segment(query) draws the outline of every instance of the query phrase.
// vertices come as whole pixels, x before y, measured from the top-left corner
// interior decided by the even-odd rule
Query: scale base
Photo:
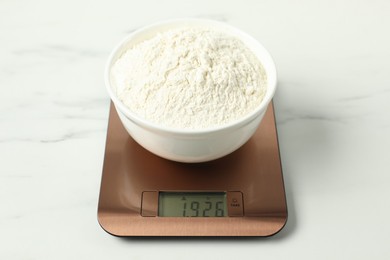
[[[190,164],[174,162],[159,157],[149,152],[136,143],[129,135],[123,127],[113,105],[111,104],[104,162],[98,209],[98,219],[102,228],[109,233],[116,236],[268,236],[276,234],[283,228],[287,220],[287,208],[274,115],[273,104],[269,106],[260,126],[252,138],[238,150],[220,159],[204,163]],[[242,194],[242,214],[238,216],[222,217],[161,217],[149,213],[151,206],[142,194],[158,194],[159,191],[223,191],[229,194]]]

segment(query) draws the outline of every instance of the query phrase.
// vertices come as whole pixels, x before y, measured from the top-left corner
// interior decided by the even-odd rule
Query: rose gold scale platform
[[[278,233],[284,226],[287,219],[287,208],[274,115],[273,106],[269,106],[263,121],[255,134],[246,144],[236,151],[220,159],[205,163],[189,164],[175,162],[160,158],[144,149],[131,138],[123,127],[112,104],[111,105],[98,210],[98,219],[102,229],[115,236],[268,236]],[[180,216],[162,216],[162,202],[167,203],[181,203],[179,212]],[[165,195],[172,195],[176,200],[165,202]],[[213,205],[214,196],[217,200],[223,200],[220,205]],[[199,203],[205,204],[208,208],[200,208]],[[200,202],[188,200],[195,200],[199,194]],[[170,206],[176,209],[176,205]]]

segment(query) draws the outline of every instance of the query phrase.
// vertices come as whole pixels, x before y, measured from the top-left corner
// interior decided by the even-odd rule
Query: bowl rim
[[[184,135],[192,135],[219,132],[238,128],[248,123],[261,114],[266,110],[275,93],[277,82],[277,73],[274,61],[272,57],[265,47],[257,40],[253,37],[245,32],[227,23],[209,19],[197,18],[180,18],[178,19],[171,19],[153,23],[142,27],[130,33],[117,44],[111,52],[105,66],[104,77],[105,85],[109,95],[117,110],[139,126],[160,132]],[[261,102],[253,111],[238,119],[221,125],[198,129],[177,128],[160,125],[146,119],[127,108],[117,96],[112,87],[110,79],[111,73],[111,67],[120,56],[116,57],[119,53],[123,54],[123,48],[133,39],[137,36],[157,28],[172,25],[172,29],[176,27],[184,26],[185,24],[193,26],[197,26],[201,25],[212,28],[217,30],[221,28],[230,32],[231,34],[239,39],[249,48],[247,44],[248,41],[256,45],[257,51],[261,51],[267,60],[266,65],[263,60],[259,60],[266,71],[267,79],[267,83],[266,92]],[[258,57],[251,47],[251,51]]]

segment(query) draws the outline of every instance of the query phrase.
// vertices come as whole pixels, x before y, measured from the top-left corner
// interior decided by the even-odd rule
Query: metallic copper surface
[[[109,233],[118,236],[270,236],[282,229],[287,219],[287,209],[279,151],[273,108],[272,103],[269,107],[260,126],[252,138],[238,150],[220,159],[204,163],[192,164],[174,162],[159,157],[149,152],[136,143],[129,135],[123,127],[112,104],[110,114],[98,210],[98,220],[103,229]],[[153,191],[239,191],[242,195],[243,217],[236,216],[228,217],[167,217],[149,216],[155,214],[156,193],[147,193],[147,200],[142,200],[143,193]]]

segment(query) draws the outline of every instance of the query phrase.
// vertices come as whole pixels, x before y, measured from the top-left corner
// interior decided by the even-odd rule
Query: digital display
[[[227,217],[227,212],[226,193],[224,192],[159,192],[159,201],[158,216],[165,217]]]

